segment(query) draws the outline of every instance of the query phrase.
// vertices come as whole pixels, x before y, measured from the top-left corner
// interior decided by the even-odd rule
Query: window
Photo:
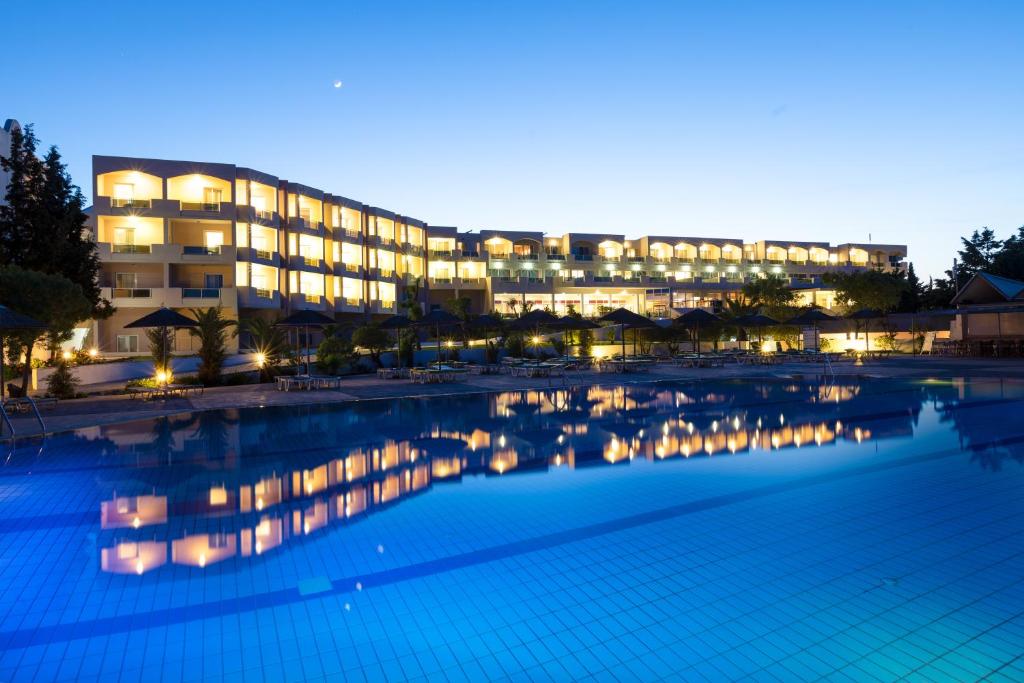
[[[115,273],[115,288],[120,289],[134,289],[138,287],[138,273]]]
[[[221,252],[221,248],[224,242],[224,234],[220,231],[204,231],[204,245],[208,253],[214,254]]]
[[[114,244],[118,245],[131,246],[135,246],[135,229],[127,227],[118,227],[114,229]]]
[[[218,274],[204,273],[204,289],[219,289],[223,287],[223,274]]]
[[[116,340],[116,351],[119,353],[133,353],[138,352],[138,335],[117,335]]]
[[[221,202],[222,192],[219,188],[207,187],[203,191],[203,203],[209,205],[219,205]]]
[[[134,199],[134,184],[128,183],[114,183],[114,198],[121,201],[130,202]]]
[[[252,206],[256,211],[261,212],[266,210],[267,202],[265,196],[253,194],[252,199]]]

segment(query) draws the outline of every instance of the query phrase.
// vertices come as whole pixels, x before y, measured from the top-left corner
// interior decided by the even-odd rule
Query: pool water
[[[809,382],[781,379],[761,381],[675,382],[360,402],[341,405],[213,411],[78,430],[10,448],[0,475],[0,680],[619,680],[766,680],[1023,679],[1024,666],[1024,384],[1003,380]]]

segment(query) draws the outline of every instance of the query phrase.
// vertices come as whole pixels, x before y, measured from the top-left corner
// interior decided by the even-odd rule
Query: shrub
[[[508,335],[505,340],[505,346],[510,357],[525,357],[525,343],[523,335],[514,331]]]
[[[204,309],[190,309],[197,322],[196,328],[189,328],[189,334],[200,341],[200,347],[198,351],[200,362],[197,372],[200,382],[207,385],[217,385],[220,381],[221,369],[227,353],[227,341],[229,333],[233,336],[237,333],[237,322],[233,320],[223,317],[221,306]]]
[[[386,330],[383,330],[377,325],[370,324],[356,329],[353,333],[352,338],[352,342],[357,346],[366,349],[369,354],[371,359],[378,368],[383,367],[381,359],[381,354],[392,346],[392,340]]]
[[[68,399],[75,398],[77,391],[80,382],[71,369],[68,363],[61,362],[47,380],[47,394],[58,399]]]
[[[328,336],[320,343],[317,350],[317,368],[329,374],[339,374],[343,369],[350,368],[358,358],[352,343],[337,336]]]
[[[593,330],[582,330],[579,332],[578,347],[580,356],[587,357],[592,355],[593,347],[595,336]]]

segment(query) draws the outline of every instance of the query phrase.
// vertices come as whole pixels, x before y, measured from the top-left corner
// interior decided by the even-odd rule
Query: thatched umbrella
[[[813,328],[815,336],[815,342],[820,352],[820,345],[818,327],[819,323],[835,320],[835,317],[826,313],[818,308],[809,308],[786,322],[790,325],[809,326]]]
[[[0,333],[47,329],[47,324],[16,312],[0,304]],[[5,361],[5,353],[2,336],[0,336],[0,402],[3,401],[6,388],[4,367]],[[31,362],[30,357],[27,362]]]
[[[317,327],[322,328],[326,326],[335,324],[335,320],[319,312],[310,310],[299,310],[274,324],[275,326],[302,329],[307,343],[307,349],[305,367],[306,374],[310,374],[310,354],[308,348],[309,339],[308,334],[308,328],[313,327]]]
[[[437,361],[440,365],[440,350],[441,344],[440,331],[442,326],[447,327],[457,325],[462,322],[460,318],[444,310],[438,309],[430,312],[425,315],[420,319],[414,322],[414,326],[425,327],[432,327],[435,331],[435,337],[437,341]]]
[[[160,328],[166,334],[167,329],[193,328],[197,326],[197,321],[168,308],[162,307],[153,312],[124,326],[126,328]],[[167,348],[162,348],[161,353],[161,370],[167,374]]]
[[[763,327],[778,326],[780,322],[769,316],[762,314],[756,313],[740,316],[727,322],[742,328],[749,327],[753,327],[758,329],[758,335],[759,347],[762,342],[762,337]]]
[[[678,317],[673,320],[673,324],[688,327],[693,327],[696,341],[695,346],[698,359],[700,356],[700,327],[722,321],[720,317],[704,309],[698,308],[694,308],[681,313]]]
[[[563,330],[563,340],[565,340],[566,333],[571,330],[576,331],[591,330],[600,328],[600,325],[592,321],[579,317],[567,315],[558,319],[554,327]],[[568,349],[568,344],[565,348]]]
[[[870,351],[870,333],[869,322],[874,320],[883,319],[886,313],[876,309],[864,308],[846,316],[847,320],[861,321],[865,321],[865,350]]]
[[[622,348],[622,355],[625,360],[625,343],[624,332],[627,327],[631,329],[651,328],[659,326],[650,319],[624,308],[619,308],[599,318],[600,321],[609,322],[620,325],[620,333]],[[636,352],[636,340],[634,337],[634,356]]]

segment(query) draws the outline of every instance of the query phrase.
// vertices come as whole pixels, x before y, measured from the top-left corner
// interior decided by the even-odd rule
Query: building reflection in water
[[[409,399],[333,408],[231,411],[84,430],[77,435],[107,444],[104,456],[121,464],[107,482],[111,497],[100,504],[101,568],[110,573],[141,574],[172,565],[202,569],[231,559],[261,556],[293,540],[357,520],[441,484],[474,475],[499,476],[565,466],[570,468],[624,464],[639,458],[652,461],[763,452],[911,436],[924,401],[949,399],[949,388],[923,386],[905,391],[868,391],[869,385],[850,383],[828,387],[790,380],[708,385],[698,383],[526,391],[428,401]]]

